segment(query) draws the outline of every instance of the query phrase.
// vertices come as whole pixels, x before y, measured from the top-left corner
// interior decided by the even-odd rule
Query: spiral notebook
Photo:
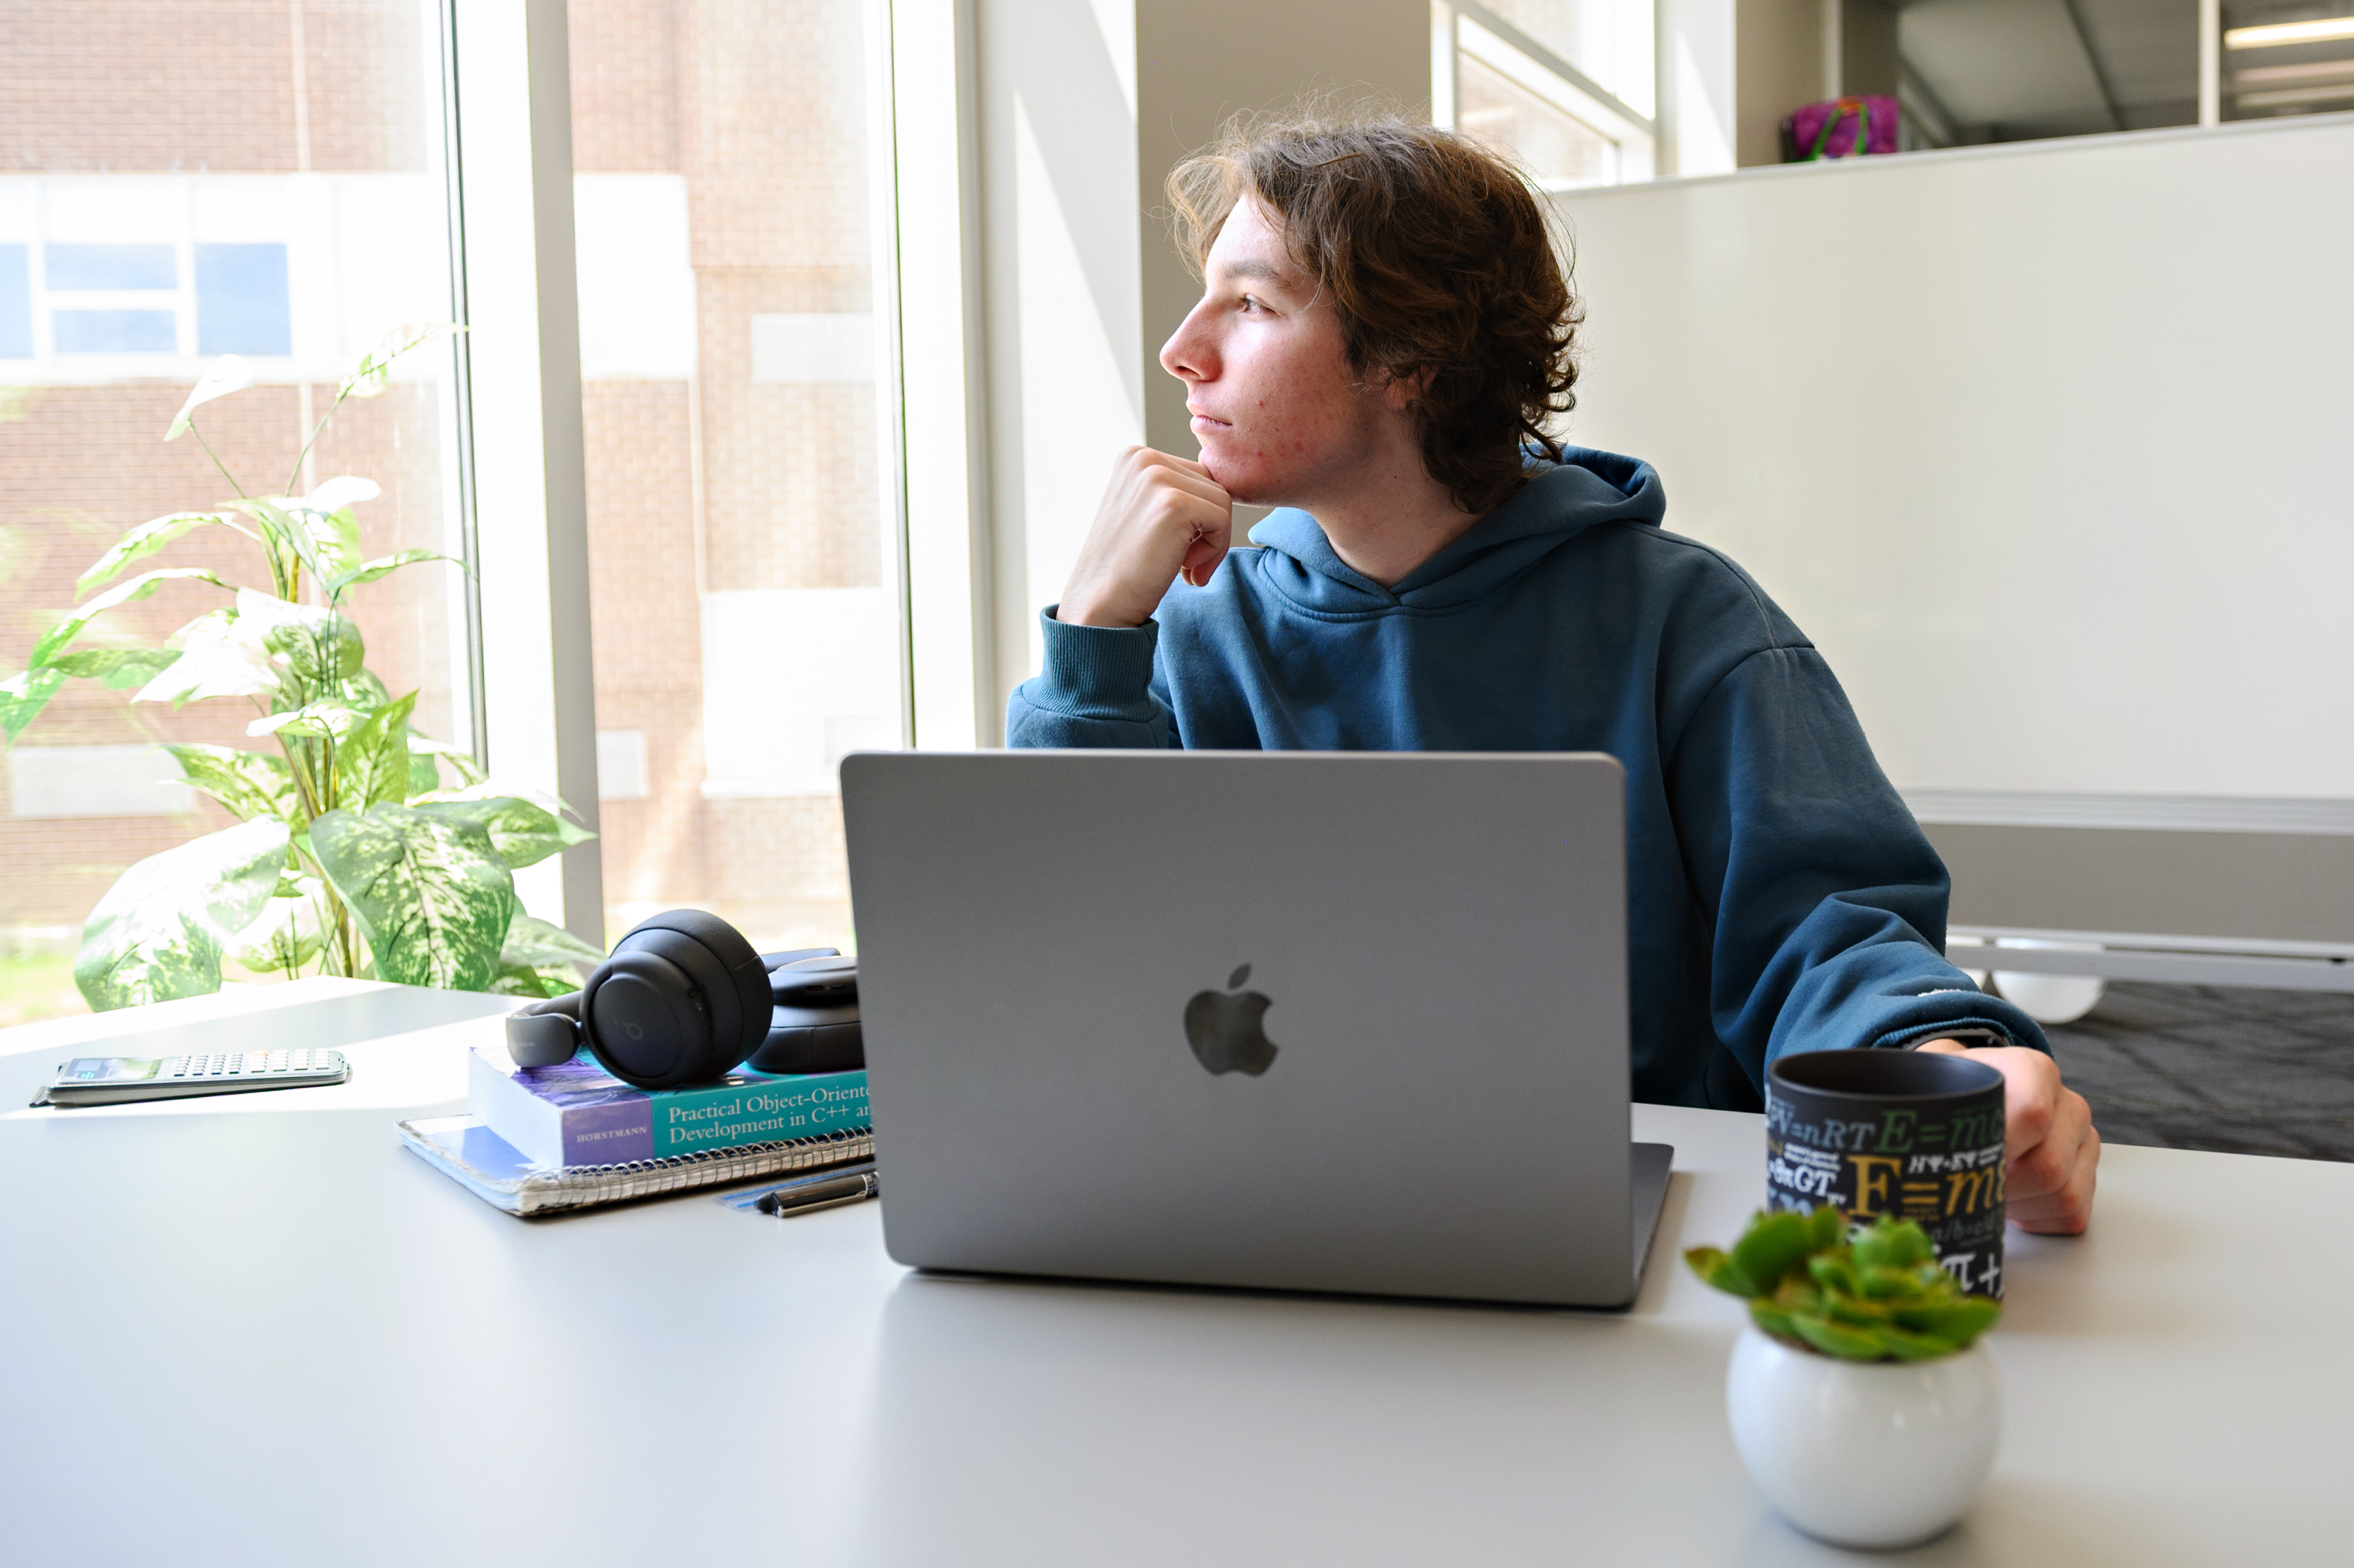
[[[404,1147],[506,1213],[527,1216],[672,1194],[872,1159],[872,1129],[861,1128],[816,1136],[612,1164],[554,1167],[533,1162],[474,1117],[449,1116],[398,1123]]]

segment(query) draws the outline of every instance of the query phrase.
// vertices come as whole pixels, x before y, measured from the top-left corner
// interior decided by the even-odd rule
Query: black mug
[[[1939,1260],[1967,1293],[2001,1297],[2004,1230],[2005,1081],[1994,1068],[1964,1056],[1869,1048],[1808,1052],[1782,1057],[1769,1067],[1766,1115],[1769,1209],[1807,1209],[1833,1204],[1859,1219],[1883,1214],[1919,1223],[1934,1244]]]

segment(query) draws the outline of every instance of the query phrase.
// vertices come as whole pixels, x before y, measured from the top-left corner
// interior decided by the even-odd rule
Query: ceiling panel
[[[1967,126],[1984,127],[2091,119],[2105,128],[2109,120],[2101,88],[2062,0],[1918,0],[1899,14],[1899,48],[1904,58],[1956,121]]]

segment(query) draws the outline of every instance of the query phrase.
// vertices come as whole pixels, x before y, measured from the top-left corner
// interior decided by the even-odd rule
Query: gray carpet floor
[[[2097,1009],[2079,1022],[2047,1029],[2066,1082],[2085,1096],[2105,1142],[2354,1161],[2354,994],[2112,982]]]

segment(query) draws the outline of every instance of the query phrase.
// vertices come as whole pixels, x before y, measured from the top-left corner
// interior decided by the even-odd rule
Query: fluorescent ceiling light
[[[2227,48],[2241,49],[2329,41],[2354,37],[2354,16],[2317,20],[2234,28],[2224,32],[2223,41]]]
[[[2233,73],[2234,87],[2243,90],[2266,87],[2285,87],[2354,79],[2354,58],[2244,69]]]
[[[2293,106],[2354,99],[2354,81],[2332,86],[2306,88],[2258,92],[2243,92],[2235,94],[2235,104],[2243,109]]]

